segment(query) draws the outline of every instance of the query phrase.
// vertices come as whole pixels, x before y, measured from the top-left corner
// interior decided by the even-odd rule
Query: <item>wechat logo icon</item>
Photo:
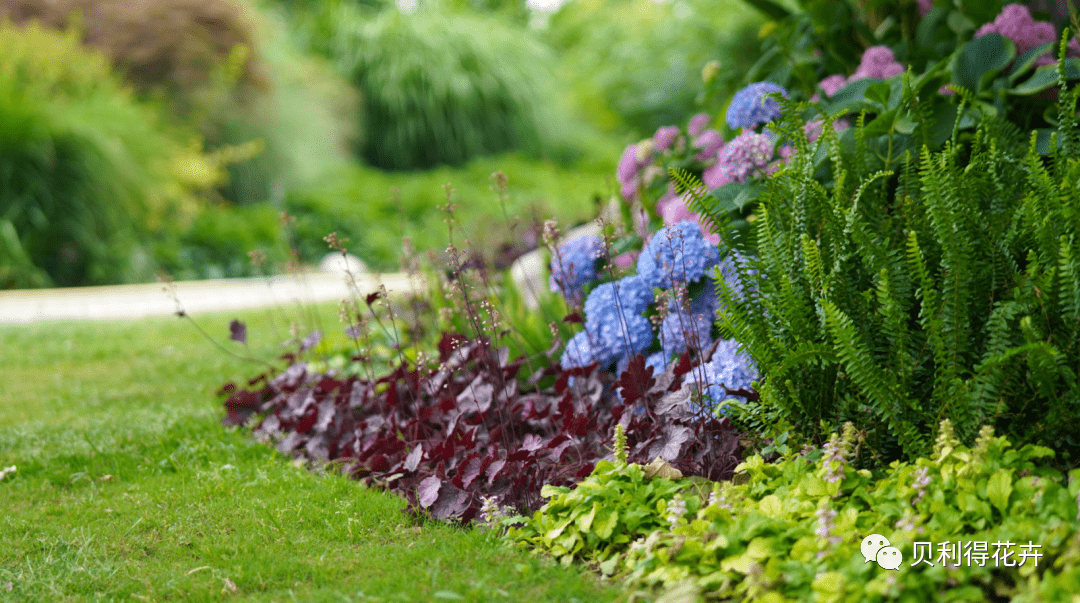
[[[897,570],[902,562],[902,554],[899,549],[891,546],[889,540],[878,534],[871,534],[863,539],[861,545],[861,552],[864,558],[864,564],[875,560],[881,568],[888,570]]]

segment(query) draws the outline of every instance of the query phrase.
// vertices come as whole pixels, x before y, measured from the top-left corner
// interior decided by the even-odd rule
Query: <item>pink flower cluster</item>
[[[723,147],[718,153],[716,163],[704,171],[702,178],[704,183],[712,189],[733,182],[744,182],[756,173],[768,173],[775,169],[775,165],[771,165],[774,155],[775,142],[770,135],[747,131],[737,137]]]
[[[905,69],[904,65],[896,60],[894,53],[889,47],[881,45],[871,47],[866,49],[854,74],[849,79],[839,74],[830,75],[819,82],[818,86],[825,94],[827,98],[831,97],[848,84],[857,81],[865,79],[887,79],[903,73]],[[816,102],[820,101],[820,96],[816,93],[810,100]]]
[[[617,167],[617,178],[620,185],[620,191],[624,198],[631,199],[635,197],[639,187],[642,183],[642,172],[644,168],[652,163],[653,155],[651,141],[645,141],[651,144],[634,144],[626,147]]]
[[[979,38],[993,33],[997,33],[1013,41],[1018,56],[1044,44],[1058,42],[1058,37],[1054,26],[1051,22],[1035,21],[1027,7],[1018,3],[1006,5],[992,23],[986,23],[976,31],[975,37]],[[1037,66],[1054,64],[1056,51],[1052,50],[1040,56],[1036,61]],[[1069,56],[1080,56],[1080,43],[1075,38],[1069,42]]]
[[[718,245],[720,241],[720,236],[713,232],[707,219],[690,210],[688,206],[688,196],[679,196],[671,185],[668,191],[657,203],[657,212],[662,219],[665,226],[670,226],[686,220],[694,221],[700,225],[704,239],[713,245]]]

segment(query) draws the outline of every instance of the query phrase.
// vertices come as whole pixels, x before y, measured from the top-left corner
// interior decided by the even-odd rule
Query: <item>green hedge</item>
[[[191,147],[192,136],[164,126],[155,107],[136,101],[112,71],[107,59],[82,47],[74,35],[58,34],[33,25],[23,28],[0,23],[0,288],[119,283],[153,279],[155,268],[148,242],[157,232],[191,214],[198,202],[192,191],[215,183],[220,175],[215,163]]]

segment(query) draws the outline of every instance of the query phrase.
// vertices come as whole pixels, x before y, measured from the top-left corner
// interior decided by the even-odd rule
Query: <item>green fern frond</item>
[[[879,415],[883,416],[895,434],[900,437],[902,445],[918,445],[912,440],[913,424],[910,419],[918,417],[917,409],[894,386],[889,377],[872,358],[861,342],[857,332],[850,319],[828,300],[821,303],[836,351],[848,375],[859,388],[860,392]]]

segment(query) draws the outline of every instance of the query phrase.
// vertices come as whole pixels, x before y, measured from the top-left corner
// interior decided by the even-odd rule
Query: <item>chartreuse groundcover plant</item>
[[[632,585],[660,585],[690,596],[727,600],[780,601],[805,600],[828,601],[1065,601],[1076,594],[1080,585],[1080,534],[1077,530],[1080,469],[1067,475],[1043,465],[1055,455],[1049,448],[1030,445],[1017,449],[987,425],[970,448],[960,443],[949,420],[944,420],[929,455],[907,462],[895,462],[879,475],[855,467],[852,461],[865,441],[850,423],[821,450],[788,455],[775,464],[754,455],[739,466],[734,482],[711,483],[701,479],[684,479],[660,462],[647,466],[627,464],[617,448],[615,461],[598,464],[595,473],[573,488],[545,488],[549,503],[530,518],[508,518],[509,536],[521,545],[560,556],[567,563],[576,559],[598,563],[601,572],[624,578]],[[864,556],[862,542],[871,535],[883,536],[903,556],[899,569],[890,572]]]

